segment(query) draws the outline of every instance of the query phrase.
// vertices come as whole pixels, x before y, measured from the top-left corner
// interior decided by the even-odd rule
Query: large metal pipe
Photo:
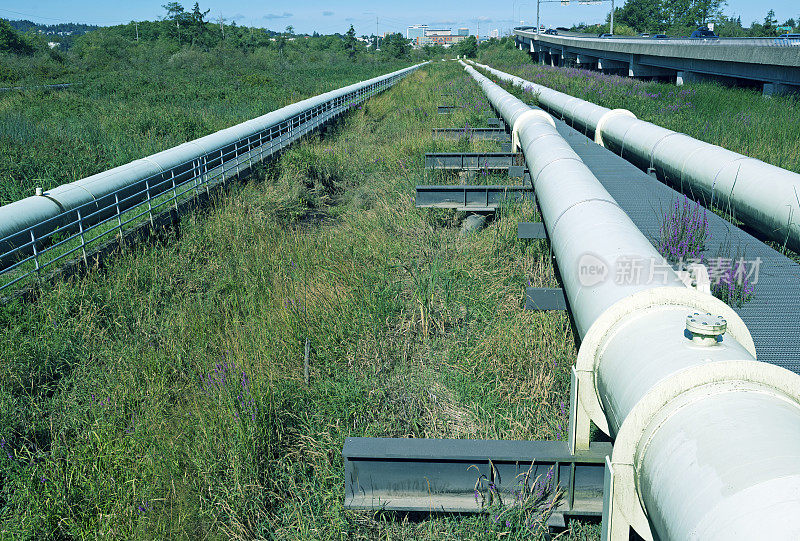
[[[745,325],[732,309],[710,295],[686,287],[557,131],[547,115],[528,106],[470,67],[465,67],[515,133],[524,155],[581,342],[576,368],[580,375],[573,381],[572,428],[579,447],[588,446],[589,419],[616,439],[611,465],[616,480],[609,529],[612,539],[626,539],[629,525],[647,539],[724,539],[761,537],[766,524],[772,539],[800,538],[800,377],[786,370],[756,361],[754,344]],[[615,280],[613,272],[633,261],[641,271],[642,280]],[[722,316],[728,329],[715,339],[715,318],[694,316],[695,312]],[[646,279],[654,272],[658,280]],[[757,507],[758,520],[751,514]]]
[[[800,252],[800,174],[795,173],[690,137],[639,119],[627,110],[617,109],[612,110],[506,73],[481,64],[475,64],[500,79],[537,94],[540,105],[567,120],[575,127],[593,136],[596,142],[611,149],[640,166],[652,168],[660,178],[705,197],[707,202],[743,221],[770,239]]]
[[[395,72],[350,85],[309,98],[239,124],[155,154],[74,182],[59,186],[40,195],[32,196],[0,207],[0,254],[31,242],[31,230],[37,239],[76,220],[73,210],[94,202],[88,211],[93,213],[89,218],[83,217],[83,226],[88,227],[113,215],[118,211],[117,206],[123,211],[172,188],[169,179],[191,174],[198,165],[195,160],[207,160],[203,165],[207,171],[221,163],[221,156],[246,152],[256,147],[255,136],[316,108],[325,107],[324,119],[337,111],[346,109],[346,101],[355,101],[366,95],[377,84],[394,81],[419,68],[423,63]],[[22,254],[15,251],[4,259],[0,257],[0,268],[12,262]],[[287,130],[286,137],[295,136]]]

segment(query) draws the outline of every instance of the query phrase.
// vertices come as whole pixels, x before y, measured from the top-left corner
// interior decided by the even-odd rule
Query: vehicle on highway
[[[598,38],[610,38],[614,37],[614,35],[610,33],[602,33],[598,35]]]
[[[641,33],[640,32],[639,37],[644,38],[650,38],[650,34],[645,32],[646,33]]]
[[[667,35],[663,34],[656,34],[652,36],[651,35],[651,39],[669,39]]]
[[[704,26],[699,26],[690,36],[690,38],[695,39],[701,39],[708,40],[719,39],[719,37],[711,30]]]
[[[553,29],[549,29],[545,30],[544,34],[549,35],[557,35],[559,34],[557,30]]]

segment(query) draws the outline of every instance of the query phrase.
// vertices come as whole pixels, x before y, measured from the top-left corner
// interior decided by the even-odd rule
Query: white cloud
[[[263,19],[269,20],[287,18],[293,17],[293,14],[288,12],[283,12],[283,14],[275,14],[271,13],[263,15]]]

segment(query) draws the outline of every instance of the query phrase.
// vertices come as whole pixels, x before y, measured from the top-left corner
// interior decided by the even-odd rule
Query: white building
[[[407,28],[407,39],[411,40],[415,40],[418,38],[424,37],[426,32],[428,28],[428,25],[421,24],[417,24]]]

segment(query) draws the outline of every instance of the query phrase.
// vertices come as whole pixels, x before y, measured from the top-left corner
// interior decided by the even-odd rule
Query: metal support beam
[[[530,175],[530,173],[525,166],[510,166],[508,170],[509,178],[521,178],[523,186],[532,186],[532,181]]]
[[[487,153],[426,153],[425,158],[425,169],[431,169],[458,170],[506,170],[513,165],[518,154],[507,152],[491,152]]]
[[[550,310],[563,311],[567,310],[567,304],[563,289],[559,288],[542,288],[526,287],[525,309],[533,311],[548,311]]]
[[[417,208],[455,208],[461,210],[468,210],[481,211],[486,209],[493,210],[503,202],[533,200],[533,193],[529,187],[517,185],[508,186],[504,185],[418,185],[416,189],[416,195],[415,204]]]
[[[432,512],[480,513],[486,511],[484,500],[490,494],[510,506],[518,501],[520,491],[546,498],[555,498],[555,514],[564,517],[598,517],[602,515],[605,460],[612,452],[611,443],[593,442],[589,450],[570,455],[566,441],[449,440],[404,438],[346,438],[342,453],[345,466],[345,507],[351,509]]]
[[[434,138],[455,139],[468,138],[476,140],[507,142],[511,140],[510,134],[503,129],[493,128],[441,128],[432,130],[432,135]]]
[[[518,222],[518,239],[546,239],[546,231],[543,223],[539,222]]]
[[[504,126],[504,122],[502,119],[496,118],[488,118],[487,120],[487,124],[491,127],[500,127]]]

